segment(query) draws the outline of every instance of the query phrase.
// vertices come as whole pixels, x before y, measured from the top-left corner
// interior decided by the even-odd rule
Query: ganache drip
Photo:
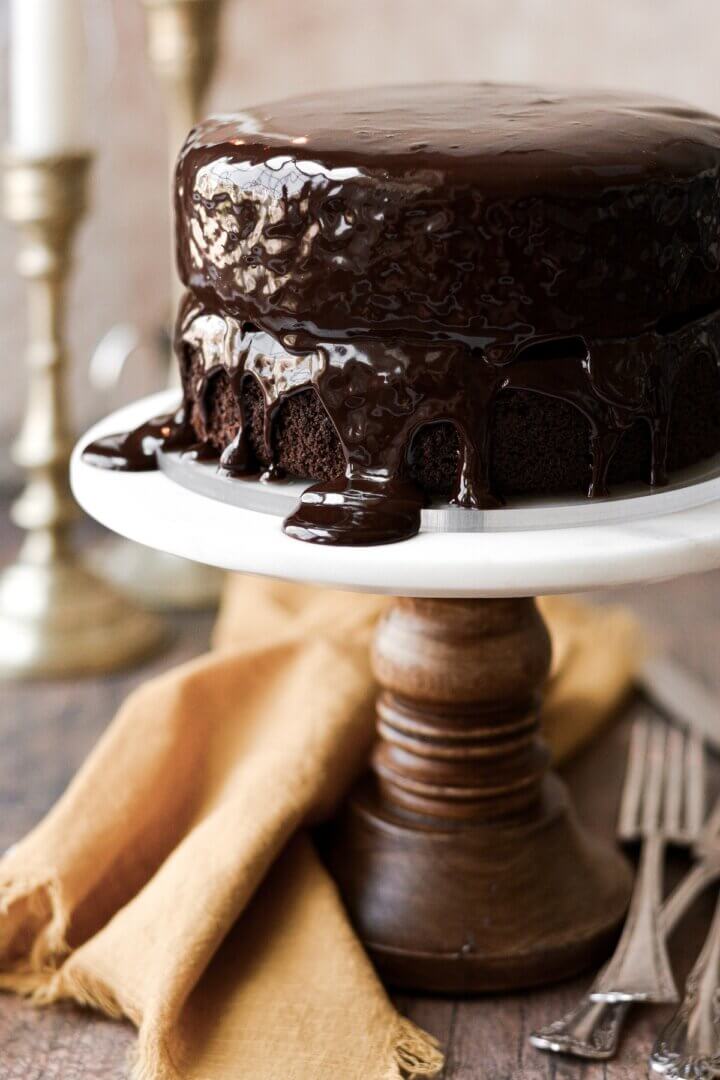
[[[207,420],[204,404],[215,376],[227,373],[241,415],[237,435],[221,454],[220,467],[238,478],[259,476],[241,409],[244,380],[255,378],[263,394],[265,479],[279,478],[273,443],[273,421],[284,398],[313,386],[336,429],[346,462],[345,476],[310,486],[283,527],[288,535],[314,543],[352,545],[382,544],[417,534],[426,495],[404,476],[414,434],[423,425],[450,421],[457,431],[460,453],[451,504],[476,509],[498,506],[501,500],[492,489],[490,470],[493,405],[502,390],[522,390],[560,399],[576,408],[588,421],[591,465],[588,496],[607,496],[608,469],[624,433],[640,418],[648,424],[651,450],[650,485],[662,485],[667,479],[668,432],[675,387],[686,363],[704,351],[719,365],[720,313],[713,311],[668,332],[652,331],[634,338],[587,343],[580,337],[532,340],[508,355],[500,349],[478,350],[453,342],[388,344],[380,339],[315,345],[310,351],[306,335],[281,342],[256,326],[206,311],[189,295],[179,321],[178,348],[200,352],[203,373],[193,395],[203,425]],[[109,468],[154,468],[157,450],[188,450],[207,458],[216,453],[209,440],[198,446],[198,435],[189,421],[193,403],[189,399],[175,416],[152,421],[129,435],[102,440],[85,450],[86,459]]]
[[[174,413],[155,417],[129,432],[109,435],[92,442],[83,449],[83,459],[89,464],[112,470],[133,472],[152,471],[158,468],[157,451],[187,451],[196,447],[200,454],[206,449],[198,445],[198,440],[189,417],[189,411],[184,405]]]

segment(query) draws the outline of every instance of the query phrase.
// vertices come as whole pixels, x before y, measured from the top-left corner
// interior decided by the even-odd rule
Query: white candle
[[[68,154],[86,149],[89,144],[89,109],[87,77],[87,47],[83,0],[12,0],[10,23],[10,144],[13,152],[22,157],[41,157]]]

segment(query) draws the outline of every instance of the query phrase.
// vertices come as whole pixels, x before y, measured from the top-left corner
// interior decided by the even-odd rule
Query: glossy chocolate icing
[[[113,470],[135,472],[155,470],[158,466],[157,450],[176,451],[187,451],[199,443],[184,405],[174,413],[153,418],[130,432],[108,435],[90,443],[83,449],[83,458],[90,464]]]
[[[273,418],[284,397],[313,385],[338,433],[347,465],[345,478],[311,488],[284,527],[291,536],[323,543],[383,543],[416,533],[425,496],[403,476],[413,434],[424,424],[450,420],[458,432],[461,453],[452,502],[469,508],[496,505],[502,493],[490,490],[489,445],[493,404],[501,390],[526,390],[571,403],[588,421],[592,467],[589,495],[605,494],[608,466],[623,434],[640,417],[652,434],[651,484],[665,481],[668,428],[675,386],[685,363],[700,351],[720,359],[720,119],[661,99],[480,84],[374,90],[294,100],[208,121],[191,132],[178,161],[176,198],[179,269],[189,291],[179,317],[177,348],[201,351],[203,375],[189,397],[201,406],[213,377],[226,370],[239,400],[244,379],[256,378],[265,396],[265,457],[273,461]],[[236,438],[222,455],[222,466],[240,476],[256,471],[242,422]]]
[[[321,342],[368,335],[461,341],[483,349],[514,347],[537,336],[580,334],[598,338],[632,335],[653,327],[660,316],[685,314],[695,305],[720,301],[720,118],[655,97],[485,84],[382,88],[299,98],[209,120],[192,131],[179,157],[176,178],[177,253],[182,280],[198,299],[279,335],[302,330]]]

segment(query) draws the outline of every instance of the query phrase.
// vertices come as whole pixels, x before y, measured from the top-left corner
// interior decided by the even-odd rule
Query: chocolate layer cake
[[[615,94],[574,94],[544,88],[479,84],[375,89],[294,99],[207,121],[191,132],[178,161],[176,189],[178,262],[187,295],[178,320],[177,345],[185,398],[184,433],[221,455],[222,467],[237,474],[297,475],[317,480],[285,527],[291,535],[325,543],[380,543],[415,533],[422,505],[436,495],[468,508],[498,506],[508,494],[586,491],[595,497],[622,480],[664,484],[668,472],[720,450],[720,118],[663,99]]]

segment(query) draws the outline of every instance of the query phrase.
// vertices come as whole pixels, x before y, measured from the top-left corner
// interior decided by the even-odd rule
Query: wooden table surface
[[[206,648],[211,621],[209,615],[173,617],[174,645],[154,662],[129,672],[100,679],[0,685],[0,850],[21,837],[58,797],[128,691],[140,681]],[[669,1011],[655,1008],[636,1008],[617,1060],[606,1065],[584,1064],[539,1053],[528,1044],[528,1032],[572,1007],[590,980],[588,976],[539,992],[461,1000],[403,995],[396,998],[401,1010],[440,1038],[448,1058],[443,1080],[635,1080],[646,1075],[646,1059],[652,1040]],[[67,1005],[39,1011],[12,996],[0,995],[0,1080],[118,1080],[128,1075],[125,1058],[135,1038],[131,1027]],[[620,598],[635,607],[678,657],[720,692],[720,573],[622,592],[600,600]],[[627,725],[619,722],[564,771],[584,822],[601,834],[612,836],[627,740]],[[672,946],[678,972],[683,978],[700,944],[712,910],[713,896],[704,896],[675,936]],[[3,561],[11,555],[15,541],[7,523],[6,503],[0,503],[0,555]],[[679,861],[671,868],[675,876],[684,868]]]

